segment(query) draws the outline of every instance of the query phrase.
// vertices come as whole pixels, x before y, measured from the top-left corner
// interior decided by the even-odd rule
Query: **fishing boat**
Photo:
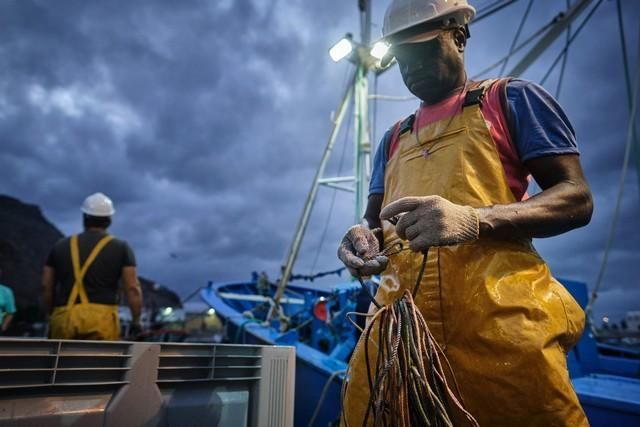
[[[201,298],[216,310],[217,314],[226,321],[226,335],[232,343],[291,345],[296,346],[296,397],[294,420],[296,426],[327,426],[339,419],[341,386],[350,355],[356,345],[357,329],[348,321],[347,314],[356,311],[358,306],[367,301],[358,284],[344,282],[326,290],[313,289],[308,286],[290,284],[281,300],[284,314],[291,320],[284,332],[279,320],[267,321],[277,287],[272,286],[269,295],[261,296],[256,292],[257,284],[254,279],[241,282],[211,283],[200,291]],[[568,355],[568,364],[571,378],[592,426],[637,426],[640,421],[640,364],[637,359],[616,360],[611,356],[603,356],[598,353],[596,342],[588,325],[577,347]],[[587,288],[585,283],[568,280],[560,280],[584,308],[587,302]]]
[[[267,295],[259,295],[256,280],[249,280],[245,282],[211,283],[201,290],[200,297],[216,310],[217,315],[225,320],[225,335],[230,342],[239,343],[282,345],[292,345],[296,347],[296,403],[294,413],[295,426],[317,425],[325,427],[338,418],[340,405],[340,389],[349,358],[355,346],[358,330],[347,320],[347,314],[355,311],[362,298],[360,286],[351,282],[340,283],[329,289],[314,289],[309,286],[290,284],[280,300],[284,317],[288,319],[286,329],[279,318],[268,322],[268,314],[274,305],[273,300],[277,289],[273,285]]]
[[[368,73],[384,73],[378,57],[369,52],[371,12],[370,2],[360,2],[361,24],[361,43],[354,43],[352,34],[335,46],[352,43],[351,48],[332,52],[353,62],[355,69],[351,81],[335,113],[333,127],[317,170],[278,282],[265,287],[259,285],[258,276],[243,281],[218,283],[212,282],[200,291],[200,296],[225,322],[225,336],[230,342],[295,346],[297,351],[296,368],[296,397],[294,417],[296,426],[333,426],[339,419],[342,380],[358,336],[358,330],[353,324],[348,313],[367,310],[368,301],[359,283],[347,280],[326,288],[319,288],[301,284],[293,280],[292,272],[320,185],[355,193],[355,221],[359,222],[365,205],[371,160],[371,147],[368,131]],[[640,359],[631,351],[614,355],[601,353],[588,324],[583,337],[568,357],[570,376],[592,426],[640,426]],[[578,0],[547,25],[529,52],[508,74],[516,77],[528,68],[579,15],[591,6],[590,15],[602,1]],[[354,176],[325,178],[324,172],[349,103],[354,99]],[[564,279],[564,284],[583,308],[588,306],[587,284]],[[488,17],[514,1],[497,1],[487,10],[478,13],[478,19]],[[364,286],[375,288],[376,282],[374,278]],[[347,188],[344,183],[353,183]]]

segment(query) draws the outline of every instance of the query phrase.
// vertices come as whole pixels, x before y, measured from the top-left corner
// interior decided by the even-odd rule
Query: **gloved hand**
[[[143,329],[142,324],[139,320],[132,320],[132,321],[129,326],[129,336],[133,338],[135,338],[142,333]]]
[[[463,206],[455,204],[439,196],[428,196],[424,197],[406,197],[398,200],[388,205],[381,211],[380,216],[381,220],[387,220],[399,214],[403,213],[396,225],[396,233],[400,238],[408,240],[410,248],[414,251],[421,252],[431,247],[440,246],[447,246],[477,240],[479,236],[479,218],[477,210],[469,206]]]
[[[379,254],[379,241],[371,230],[367,227],[363,225],[355,225],[348,229],[341,242],[338,249],[338,256],[348,269],[353,276],[367,276],[380,273],[386,268],[388,258]]]

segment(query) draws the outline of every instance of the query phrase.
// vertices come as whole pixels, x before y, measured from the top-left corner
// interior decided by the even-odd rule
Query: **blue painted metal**
[[[299,426],[306,426],[315,409],[325,384],[334,372],[346,370],[348,360],[355,345],[355,329],[346,318],[347,313],[355,310],[355,302],[360,291],[359,284],[343,283],[326,290],[313,290],[293,285],[288,285],[284,297],[304,298],[304,305],[283,304],[284,312],[300,325],[311,318],[310,335],[306,336],[303,328],[290,330],[280,334],[278,321],[273,325],[266,326],[241,314],[256,308],[260,303],[248,301],[228,300],[219,296],[220,292],[256,294],[255,282],[244,282],[212,283],[201,291],[200,296],[208,304],[215,309],[218,315],[226,320],[227,337],[239,337],[239,343],[264,344],[278,344],[295,345],[297,354],[296,365],[296,401],[294,413],[294,425]],[[316,426],[326,426],[338,419],[340,408],[340,391],[344,375],[337,375],[332,381],[316,420]],[[313,304],[321,298],[327,301],[328,322],[323,322],[312,315]],[[308,340],[301,343],[300,338]]]
[[[599,364],[600,372],[615,375],[636,378],[640,378],[640,350],[603,343],[597,343],[597,347],[599,356]]]
[[[626,369],[633,374],[634,361],[630,359],[607,357],[599,355],[596,341],[591,332],[588,323],[581,339],[568,356],[568,366],[573,385],[592,427],[606,427],[613,426],[627,427],[640,426],[640,379],[602,374],[611,371],[618,373]],[[578,303],[584,308],[588,299],[586,284],[580,282],[560,280],[572,294]]]
[[[295,345],[297,353],[296,378],[296,398],[294,422],[297,427],[306,426],[317,404],[324,386],[334,372],[345,370],[351,353],[355,345],[355,330],[346,318],[346,313],[355,309],[360,290],[358,284],[348,283],[337,285],[328,290],[318,290],[292,285],[288,286],[284,297],[302,298],[304,305],[283,304],[283,309],[295,324],[306,325],[280,334],[277,320],[273,325],[265,325],[240,314],[246,311],[255,310],[259,303],[247,301],[230,301],[220,297],[219,292],[256,294],[255,281],[212,284],[201,291],[201,297],[227,321],[227,336],[241,336],[241,342],[257,344],[280,344]],[[599,355],[595,339],[587,326],[580,342],[569,354],[567,360],[572,381],[592,427],[631,426],[640,426],[640,379],[629,378],[638,373],[637,360]],[[325,426],[339,418],[341,382],[345,375],[337,375],[332,381],[316,421],[316,426]],[[560,280],[583,308],[588,300],[587,288],[584,283],[567,280]],[[321,299],[325,300],[329,316],[326,322],[312,315],[314,304]],[[619,374],[625,372],[631,374],[626,377],[605,374],[613,372]]]
[[[574,379],[573,384],[591,424],[594,427],[600,426],[633,427],[640,426],[640,381],[633,379],[616,376],[593,374],[588,376]]]

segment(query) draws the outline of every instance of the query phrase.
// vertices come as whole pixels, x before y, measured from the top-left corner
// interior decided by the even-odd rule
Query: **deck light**
[[[333,61],[337,62],[349,55],[353,51],[352,35],[348,33],[329,50],[329,54]]]
[[[387,43],[381,42],[376,42],[370,52],[370,55],[379,60],[380,60],[386,55],[389,50],[389,46]]]

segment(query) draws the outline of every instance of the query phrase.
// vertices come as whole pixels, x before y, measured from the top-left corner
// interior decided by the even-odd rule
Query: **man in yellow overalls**
[[[463,0],[393,0],[386,13],[383,32],[407,88],[423,102],[415,114],[391,127],[377,151],[364,222],[347,230],[337,254],[354,275],[382,274],[376,300],[388,305],[413,287],[420,270],[424,252],[428,250],[427,263],[415,301],[452,366],[463,404],[482,426],[582,426],[589,425],[569,380],[565,356],[582,334],[585,313],[556,279],[531,244],[531,238],[556,235],[588,223],[593,209],[591,195],[581,169],[573,130],[561,108],[541,87],[530,82],[506,79],[469,82],[464,69],[464,52],[469,34],[467,25],[476,11]],[[351,359],[342,418],[343,425],[361,426],[369,397],[362,337]],[[526,196],[527,176],[531,174],[543,190],[532,198]],[[379,255],[380,249],[398,247],[400,242],[405,249],[387,257]],[[454,426],[466,426],[469,420],[454,413]],[[395,227],[385,219],[400,218]],[[374,348],[369,359],[377,360]]]
[[[45,303],[50,313],[49,326],[49,337],[59,339],[116,340],[120,337],[120,326],[118,314],[119,280],[122,280],[132,315],[132,325],[130,329],[130,336],[140,331],[140,315],[142,303],[142,296],[137,277],[135,257],[128,243],[105,233],[111,222],[111,217],[115,212],[112,201],[102,193],[95,193],[85,199],[81,209],[83,213],[84,232],[61,240],[54,246],[44,267],[42,280]]]

